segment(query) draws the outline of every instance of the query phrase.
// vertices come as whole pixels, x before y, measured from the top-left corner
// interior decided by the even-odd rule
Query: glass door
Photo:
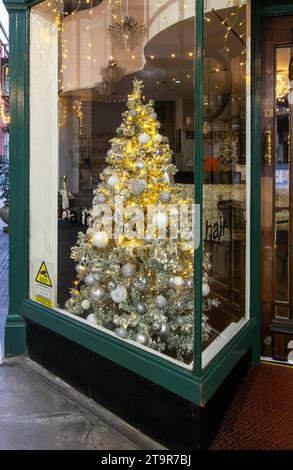
[[[262,296],[263,340],[262,354],[272,358],[287,361],[289,352],[288,346],[293,334],[293,285],[292,281],[293,267],[292,245],[293,241],[292,219],[293,195],[293,187],[291,183],[293,176],[292,139],[293,83],[293,44],[292,39],[293,17],[271,18],[263,21],[262,62],[262,213]]]

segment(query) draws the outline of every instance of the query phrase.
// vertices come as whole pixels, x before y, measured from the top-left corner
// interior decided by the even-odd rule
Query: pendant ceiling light
[[[113,25],[108,27],[108,31],[111,38],[116,47],[122,50],[127,51],[131,51],[135,49],[142,44],[145,38],[146,29],[145,25],[139,25],[137,21],[131,16],[123,16],[120,23],[116,23]]]

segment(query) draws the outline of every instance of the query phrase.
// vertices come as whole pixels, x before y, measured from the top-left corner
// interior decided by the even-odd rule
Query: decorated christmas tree
[[[111,141],[111,147],[107,154],[106,161],[108,165],[100,175],[101,181],[94,193],[93,204],[87,219],[88,228],[85,234],[79,232],[77,245],[72,248],[72,258],[77,262],[76,269],[78,278],[74,282],[66,307],[69,311],[113,332],[120,338],[130,340],[181,360],[190,360],[194,341],[194,250],[191,230],[188,235],[175,237],[171,227],[173,219],[166,209],[176,206],[192,207],[192,200],[183,199],[173,181],[173,176],[177,171],[172,162],[172,153],[167,138],[158,133],[160,127],[152,100],[147,103],[142,95],[143,82],[135,80],[132,93],[128,96],[127,109],[122,115],[123,119],[115,137]],[[203,305],[202,328],[203,341],[211,334],[206,313],[219,302],[210,295],[210,265],[209,254],[203,256]],[[117,204],[123,202],[123,210],[117,211]],[[180,232],[177,226],[174,232]]]

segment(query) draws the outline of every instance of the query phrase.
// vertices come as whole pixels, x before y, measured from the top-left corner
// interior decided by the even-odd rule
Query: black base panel
[[[141,431],[163,445],[170,449],[207,449],[214,438],[232,399],[248,370],[251,360],[251,350],[246,353],[220,387],[204,409],[132,372],[101,356],[96,354],[77,344],[35,323],[27,321],[27,350],[30,358],[40,364],[87,396],[94,400],[120,417],[132,426]]]

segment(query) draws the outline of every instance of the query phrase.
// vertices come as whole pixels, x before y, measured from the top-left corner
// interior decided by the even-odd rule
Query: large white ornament
[[[84,299],[81,303],[81,306],[83,310],[89,310],[91,305],[90,301],[88,299]]]
[[[142,345],[143,345],[147,346],[149,342],[149,336],[145,333],[144,332],[140,332],[136,334],[134,340],[138,343]]]
[[[156,134],[153,138],[154,142],[157,143],[161,143],[163,138],[161,134]]]
[[[106,202],[106,198],[105,197],[103,194],[98,194],[95,198],[95,202],[99,203],[97,204],[102,204]]]
[[[160,309],[164,309],[167,305],[167,300],[164,296],[160,295],[155,298],[155,303],[156,307]]]
[[[86,319],[87,321],[95,323],[96,321],[95,322],[95,317],[93,313],[92,313],[88,315]]]
[[[205,282],[202,286],[202,293],[203,297],[204,297],[208,296],[210,292],[210,288],[208,284],[206,283]]]
[[[173,283],[175,287],[181,287],[185,284],[184,279],[180,276],[175,276],[173,279]]]
[[[142,134],[138,136],[140,137],[138,139],[140,144],[147,145],[150,141],[150,136],[146,133],[142,133]]]
[[[138,196],[145,190],[147,185],[145,180],[135,180],[131,182],[131,190],[134,196]]]
[[[75,267],[76,270],[79,275],[84,275],[86,271],[86,267],[80,264],[77,264]]]
[[[143,161],[139,160],[135,163],[135,166],[136,170],[140,171],[145,168],[145,163]]]
[[[103,248],[107,246],[108,242],[108,236],[106,232],[104,231],[98,231],[93,233],[93,245],[98,248]]]
[[[92,287],[95,283],[95,279],[93,275],[92,274],[88,274],[85,278],[84,280],[85,284],[89,287]]]
[[[119,303],[119,304],[126,300],[127,296],[127,291],[125,287],[123,286],[118,286],[116,289],[111,291],[111,295],[110,293],[112,299],[115,303]]]
[[[111,186],[109,187],[114,188],[119,185],[120,181],[120,179],[117,175],[113,175],[109,177],[108,182],[108,186]]]
[[[90,296],[93,301],[100,301],[104,294],[104,290],[102,286],[98,285],[96,285],[92,287],[90,291]]]
[[[122,274],[124,278],[128,278],[133,277],[136,271],[136,266],[133,264],[128,263],[122,266]]]

